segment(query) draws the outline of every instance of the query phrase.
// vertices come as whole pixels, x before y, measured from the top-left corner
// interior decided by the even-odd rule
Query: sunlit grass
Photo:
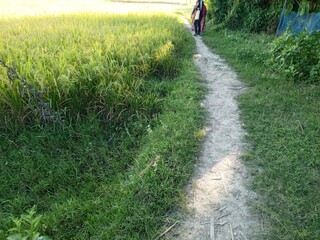
[[[42,91],[44,97],[50,104],[52,108],[65,113],[67,118],[79,117],[93,111],[109,120],[137,113],[149,115],[158,111],[159,100],[156,92],[151,92],[145,88],[145,79],[151,76],[162,77],[174,76],[179,70],[178,62],[175,57],[181,49],[181,44],[185,41],[186,33],[184,27],[178,24],[176,18],[162,15],[127,15],[120,17],[116,15],[88,14],[30,17],[14,19],[3,19],[0,23],[2,34],[0,41],[0,59],[8,65],[16,68],[19,75],[38,90]],[[11,84],[4,70],[0,71],[1,83],[0,92],[1,100],[0,109],[1,115],[0,122],[2,126],[11,119],[22,123],[38,116],[30,104],[33,100],[32,94],[25,93],[23,97],[17,97],[21,91],[21,84]]]

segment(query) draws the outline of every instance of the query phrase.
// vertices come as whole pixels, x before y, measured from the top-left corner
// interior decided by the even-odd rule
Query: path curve
[[[256,194],[248,189],[249,177],[244,165],[240,162],[240,157],[244,149],[243,137],[245,133],[239,118],[239,111],[236,99],[239,93],[245,90],[243,85],[238,79],[236,74],[226,63],[222,58],[212,52],[203,42],[200,36],[195,36],[196,41],[197,53],[194,57],[194,61],[199,68],[208,91],[204,101],[200,104],[208,110],[207,134],[201,155],[195,167],[195,173],[187,187],[187,196],[188,208],[191,212],[189,216],[176,225],[166,239],[201,240],[205,239],[220,240],[262,239],[261,234],[263,231],[258,216],[253,215],[249,208],[252,201],[257,197]]]

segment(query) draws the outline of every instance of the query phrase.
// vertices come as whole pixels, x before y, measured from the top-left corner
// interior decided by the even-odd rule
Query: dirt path
[[[216,240],[231,240],[262,239],[263,230],[259,218],[253,215],[249,210],[250,202],[257,196],[247,188],[249,177],[244,166],[239,159],[244,147],[243,138],[245,133],[239,120],[239,111],[235,98],[244,88],[242,84],[238,79],[234,71],[217,55],[211,52],[202,41],[201,37],[195,36],[198,55],[197,53],[194,57],[194,61],[199,68],[208,88],[208,92],[205,99],[202,104],[209,112],[208,126],[206,127],[207,133],[201,156],[195,168],[195,173],[187,188],[188,204],[188,208],[191,214],[174,227],[166,239],[201,240],[205,239]]]

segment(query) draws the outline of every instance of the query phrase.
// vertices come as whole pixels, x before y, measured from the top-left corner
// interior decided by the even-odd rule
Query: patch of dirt
[[[254,215],[250,208],[251,203],[257,196],[255,193],[249,190],[248,185],[250,179],[245,167],[239,158],[245,148],[243,138],[245,134],[239,119],[239,112],[236,98],[238,94],[245,90],[243,84],[238,80],[234,71],[217,55],[211,52],[203,42],[200,36],[196,36],[197,53],[194,57],[194,61],[199,68],[206,85],[209,91],[201,105],[206,108],[209,113],[208,126],[205,128],[207,132],[206,138],[204,143],[202,153],[195,167],[195,173],[186,189],[188,206],[191,215],[182,217],[183,219],[172,228],[166,235],[165,239],[202,240],[208,239],[213,240],[225,240],[229,239],[234,240],[263,239],[262,234],[265,230],[259,216]]]

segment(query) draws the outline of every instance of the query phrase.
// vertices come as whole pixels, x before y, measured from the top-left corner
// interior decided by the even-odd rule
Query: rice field
[[[28,17],[13,19],[1,19],[0,24],[2,35],[0,42],[0,59],[6,65],[15,69],[18,75],[34,88],[41,92],[42,98],[56,111],[64,113],[64,118],[78,118],[93,111],[98,114],[106,120],[116,119],[133,114],[151,115],[157,112],[159,103],[158,93],[145,88],[145,81],[151,77],[163,78],[173,76],[179,71],[179,65],[176,57],[186,37],[186,32],[183,26],[177,23],[177,19],[160,14],[154,15],[127,15],[123,16],[82,13],[75,15]],[[5,128],[12,121],[19,124],[23,124],[34,119],[41,120],[33,94],[15,79],[9,79],[5,68],[1,67],[0,76],[1,81],[0,94],[0,127]]]
[[[197,81],[197,72],[192,62],[194,43],[190,33],[176,17],[158,13],[111,15],[87,12],[83,13],[0,18],[0,193],[0,239],[5,239],[9,236],[13,239],[35,239],[40,236],[45,239],[154,239],[175,221],[170,215],[183,201],[182,191],[189,176],[199,147],[199,140],[194,133],[201,129],[204,111],[198,106],[203,92]],[[63,125],[47,124],[53,119],[48,114],[57,114]]]

